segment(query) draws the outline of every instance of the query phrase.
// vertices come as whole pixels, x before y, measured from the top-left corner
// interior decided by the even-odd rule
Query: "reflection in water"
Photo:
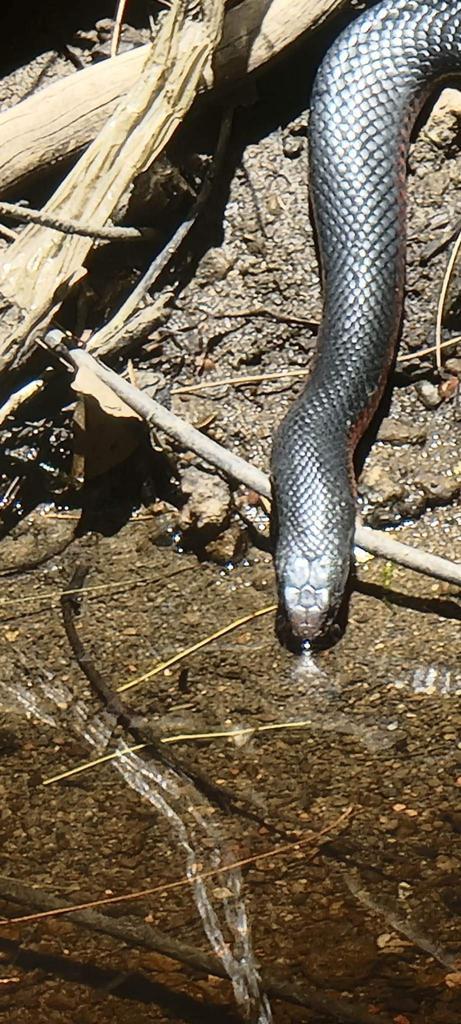
[[[280,682],[280,696],[283,701],[284,720],[303,718],[317,729],[341,733],[355,737],[373,753],[392,747],[395,742],[395,732],[398,728],[398,721],[383,714],[370,699],[369,711],[362,702],[360,716],[354,713],[354,702],[348,704],[348,685],[340,682],[317,665],[311,653],[307,649],[301,657],[293,661],[288,678]],[[431,696],[454,698],[461,696],[461,673],[443,664],[417,666],[404,678],[392,679],[392,687],[399,690],[407,690]]]
[[[394,745],[395,739],[391,734],[394,730],[394,723],[377,719],[375,708],[370,708],[371,715],[354,716],[353,711],[347,711],[347,688],[340,683],[317,665],[310,651],[306,650],[301,657],[294,662],[292,672],[283,689],[286,694],[284,709],[286,715],[300,717],[304,714],[314,727],[323,731],[339,733],[354,737],[363,743],[373,754]]]
[[[241,871],[234,867],[226,868],[216,831],[200,812],[198,805],[199,796],[191,785],[180,779],[172,770],[144,761],[119,742],[116,749],[120,754],[111,763],[129,785],[153,806],[168,822],[186,857],[186,870],[205,933],[212,949],[224,966],[232,984],[237,1005],[246,1019],[254,1024],[271,1024],[272,1017],[270,1005],[260,986],[242,888]],[[48,725],[57,726],[59,713],[65,712],[67,727],[82,737],[101,754],[106,748],[112,734],[113,718],[104,712],[94,715],[83,700],[74,701],[70,689],[58,682],[29,685],[16,682],[6,687],[0,686],[0,706],[22,708],[28,716]],[[205,876],[219,869],[219,885],[214,903]],[[216,906],[217,900],[225,918],[229,939],[225,937]],[[215,844],[211,851],[200,840],[211,838]],[[213,875],[209,881],[214,885]]]
[[[127,784],[151,804],[168,822],[174,839],[184,854],[187,874],[208,942],[226,970],[232,983],[237,1003],[243,1015],[256,1024],[270,1024],[271,1010],[261,990],[242,890],[242,879],[239,869],[227,867],[220,837],[210,824],[207,808],[194,788],[170,770],[142,760],[119,743],[120,756],[112,762]],[[395,703],[376,703],[376,686],[364,684],[358,697],[357,681],[348,682],[319,666],[307,649],[301,658],[290,660],[288,671],[278,676],[276,697],[271,709],[275,720],[273,725],[262,725],[265,729],[297,723],[318,731],[342,733],[355,738],[373,753],[379,753],[395,744],[397,725]],[[20,680],[0,690],[0,702],[5,708],[22,709],[29,716],[49,725],[55,725],[65,716],[66,724],[101,754],[106,749],[112,733],[113,719],[103,711],[94,716],[84,700],[75,700],[67,685],[45,677],[39,684]],[[443,664],[412,666],[403,676],[401,663],[394,677],[389,668],[387,687],[428,697],[455,698],[461,694],[461,673]],[[258,725],[250,718],[234,741],[240,744],[253,735]],[[218,885],[210,873],[220,871]]]
[[[414,668],[409,678],[405,680],[398,680],[394,686],[399,689],[410,688],[417,693],[422,693],[429,696],[434,695],[447,698],[461,695],[461,674],[445,665],[421,665]]]
[[[50,703],[43,699],[42,694],[31,686],[23,685],[19,680],[7,687],[2,685],[4,696],[1,702],[1,707],[7,709],[12,706],[14,710],[18,707],[24,710],[27,718],[33,718],[42,723],[51,726],[55,726],[56,722],[55,718],[50,712],[48,705]]]
[[[171,770],[161,769],[150,761],[147,765],[136,754],[128,753],[116,760],[115,765],[127,783],[141,795],[167,819],[186,855],[187,873],[206,936],[214,952],[222,962],[232,983],[237,1004],[248,1019],[263,1024],[268,1024],[272,1019],[269,1003],[261,992],[251,941],[251,937],[242,890],[241,870],[233,867],[220,873],[220,899],[224,906],[226,922],[233,941],[227,942],[205,881],[206,872],[223,867],[223,860],[215,832],[194,803],[190,801],[190,794],[184,791],[185,783],[181,780],[181,789],[177,783],[177,778]],[[199,846],[200,840],[194,838],[194,825],[207,839],[211,835],[216,844],[211,852]],[[173,807],[173,802],[178,802],[181,813]],[[200,868],[196,855],[200,848]]]

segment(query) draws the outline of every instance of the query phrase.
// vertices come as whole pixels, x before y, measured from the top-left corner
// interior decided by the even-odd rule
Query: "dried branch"
[[[459,255],[461,248],[461,232],[457,238],[453,247],[445,272],[440,292],[437,306],[436,325],[435,331],[436,339],[435,349],[436,355],[436,364],[439,375],[443,373],[443,369],[441,351],[444,346],[442,340],[442,326],[446,300],[456,264],[459,260]]]
[[[189,424],[185,422],[93,358],[90,354],[78,349],[72,349],[68,354],[69,359],[76,369],[83,367],[90,369],[149,424],[163,431],[187,449],[191,450],[233,479],[237,480],[266,497],[271,497],[271,482],[267,476],[240,457],[233,454]],[[371,553],[402,565],[417,572],[461,586],[461,565],[397,541],[385,534],[356,523],[355,543]],[[63,338],[58,332],[50,332],[48,338],[52,348],[54,338]]]
[[[90,144],[113,112],[117,103],[131,88],[140,76],[149,49],[146,45],[86,68],[56,82],[11,108],[0,113],[0,189],[4,191],[16,187],[33,173],[55,167]],[[226,13],[222,38],[216,53],[214,92],[235,86],[304,34],[321,28],[329,18],[353,9],[351,0],[275,0],[262,6],[261,0],[243,0]],[[200,88],[206,91],[210,83],[200,82]]]
[[[117,240],[154,240],[158,238],[158,232],[154,229],[148,228],[123,227],[111,225],[95,228],[92,224],[74,221],[35,210],[15,203],[0,202],[0,216],[5,216],[26,223],[32,223],[53,229],[65,234],[77,235],[96,240],[108,241]]]
[[[179,227],[166,246],[154,260],[134,289],[112,319],[91,337],[87,349],[98,356],[119,350],[131,342],[130,321],[140,304],[180,247],[209,201],[217,173],[221,167],[228,143],[232,122],[233,109],[229,109],[223,116],[214,158],[205,178],[203,185],[188,217]],[[155,306],[155,314],[158,319],[158,302]]]
[[[20,388],[8,398],[6,402],[0,407],[0,426],[4,423],[7,418],[15,413],[18,408],[31,399],[37,396],[45,388],[45,383],[43,379],[37,379],[27,383]]]
[[[44,209],[45,213],[75,221],[91,219],[95,228],[103,226],[129,188],[135,176],[156,159],[191,106],[203,78],[210,79],[212,57],[222,30],[223,0],[208,0],[202,3],[204,20],[187,20],[181,0],[175,0],[162,22],[157,38],[148,49],[139,79],[118,107],[95,141],[63,182]],[[91,245],[91,240],[80,236],[63,236],[39,225],[29,225],[9,248],[0,264],[0,291],[11,308],[4,322],[7,326],[6,334],[0,339],[0,369],[14,364],[21,354],[31,332],[48,323],[69,290],[84,275],[83,264]]]

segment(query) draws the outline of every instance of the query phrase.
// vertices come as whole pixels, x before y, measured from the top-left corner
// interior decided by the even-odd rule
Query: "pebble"
[[[397,445],[410,444],[414,445],[423,443],[427,436],[424,428],[405,419],[395,419],[387,416],[382,422],[378,434],[378,441]]]
[[[429,468],[421,467],[418,471],[414,481],[415,485],[421,488],[426,496],[439,502],[448,502],[457,495],[460,489],[460,482],[455,475],[451,476],[435,472],[433,468]]]
[[[193,527],[196,530],[201,530],[211,526],[220,529],[224,526],[230,510],[230,493],[227,484],[217,476],[206,473],[194,467],[189,467],[181,474],[181,486],[183,494],[187,496],[187,501],[181,510],[178,525],[183,530]]]
[[[447,360],[445,364],[445,369],[451,373],[457,376],[461,377],[461,358],[454,357]]]
[[[437,387],[429,381],[421,381],[414,386],[418,397],[422,404],[428,409],[435,409],[441,404],[442,400]]]
[[[206,548],[206,555],[214,562],[220,565],[227,565],[234,564],[241,561],[244,556],[248,546],[248,534],[236,523],[234,523],[216,538],[207,543]]]
[[[392,502],[403,498],[404,492],[404,488],[401,482],[396,480],[385,470],[379,466],[374,466],[366,468],[361,477],[360,484],[360,492],[366,496],[367,500],[374,504],[380,504]]]

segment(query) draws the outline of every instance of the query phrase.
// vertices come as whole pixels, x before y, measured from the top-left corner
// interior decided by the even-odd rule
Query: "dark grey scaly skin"
[[[296,638],[302,641],[320,639],[334,619],[343,596],[351,561],[355,512],[352,459],[354,447],[376,407],[390,365],[400,323],[404,286],[406,157],[414,119],[437,81],[461,71],[461,0],[385,0],[352,23],[334,43],[322,63],[313,88],[310,125],[310,184],[324,279],[324,310],[314,368],[306,387],[281,424],[273,444],[272,471],[276,513],[275,562],[281,607]]]

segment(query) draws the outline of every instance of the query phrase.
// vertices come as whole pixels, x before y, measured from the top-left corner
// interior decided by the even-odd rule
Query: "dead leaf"
[[[86,396],[90,396],[96,400],[104,412],[111,416],[118,417],[132,418],[140,420],[142,418],[137,413],[112,391],[113,390],[89,369],[85,367],[79,369],[71,386],[75,390],[80,394]]]
[[[72,476],[76,485],[81,485],[83,481],[96,478],[127,459],[137,448],[145,436],[146,428],[143,419],[136,413],[90,370],[85,368],[78,371],[72,386],[82,396],[77,403],[73,420],[74,448]]]
[[[449,988],[453,988],[461,986],[461,971],[456,971],[450,973],[445,976],[445,983]]]

